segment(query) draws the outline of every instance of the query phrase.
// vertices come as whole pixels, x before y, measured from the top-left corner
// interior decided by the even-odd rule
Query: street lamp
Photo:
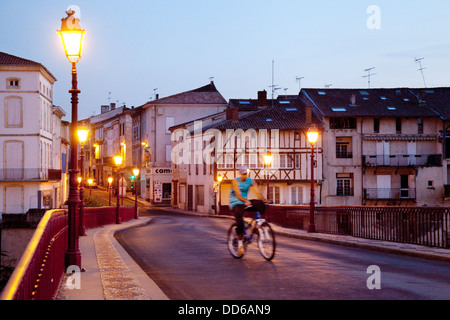
[[[109,206],[111,206],[111,188],[112,190],[111,186],[113,179],[112,177],[108,177],[107,182],[108,180],[109,186],[108,184],[109,192]]]
[[[217,180],[219,184],[219,194],[218,205],[219,211],[218,209],[218,214],[220,214],[221,208],[221,184],[223,180],[223,176],[219,175],[217,178]]]
[[[269,200],[269,167],[271,163],[273,158],[270,154],[264,156],[264,161],[266,165],[267,171],[267,200]]]
[[[138,219],[138,215],[137,198],[137,178],[139,174],[139,170],[140,169],[136,168],[132,170],[135,178],[135,191],[134,189],[135,195],[135,219]]]
[[[90,192],[90,197],[92,194],[92,187],[93,179],[88,179],[88,181]]]
[[[315,232],[315,222],[314,218],[315,208],[315,201],[314,178],[314,146],[318,139],[319,133],[319,129],[315,126],[313,126],[308,129],[307,135],[306,133],[308,141],[311,145],[311,179],[310,202],[310,223],[308,228],[308,232]]]
[[[80,28],[80,20],[74,16],[75,11],[68,9],[66,18],[61,19],[61,30],[57,31],[62,40],[66,56],[72,64],[72,89],[70,89],[72,106],[71,111],[72,122],[70,128],[70,146],[69,185],[68,208],[68,247],[65,256],[65,263],[66,269],[73,264],[81,268],[81,254],[79,250],[77,223],[77,218],[78,208],[80,201],[77,185],[78,166],[77,165],[77,136],[78,114],[78,95],[80,91],[77,87],[77,76],[76,63],[80,60],[82,46],[82,42],[85,31]]]
[[[116,215],[116,224],[120,224],[121,223],[120,218],[120,207],[119,188],[119,183],[120,179],[119,172],[119,167],[122,163],[123,158],[119,155],[118,155],[114,157],[114,161],[116,165],[117,169],[117,177],[118,175],[117,184],[117,196]]]
[[[80,187],[79,190],[80,201],[79,210],[79,236],[86,236],[85,230],[84,217],[84,187],[82,183],[81,183],[84,179],[84,145],[87,140],[89,129],[82,127],[77,130],[78,138],[81,146],[80,163],[80,167],[81,175],[79,178]]]

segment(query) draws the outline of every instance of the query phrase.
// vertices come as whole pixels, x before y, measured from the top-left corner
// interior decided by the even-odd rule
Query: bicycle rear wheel
[[[261,254],[265,259],[269,261],[273,259],[275,254],[276,247],[275,234],[273,230],[270,225],[266,222],[263,222],[258,228],[258,246]]]
[[[238,259],[242,258],[245,254],[239,254],[238,251],[238,241],[236,229],[238,224],[234,223],[230,226],[230,227],[227,234],[227,246],[230,253],[234,258]],[[245,247],[247,246],[244,246],[244,253],[246,249]]]

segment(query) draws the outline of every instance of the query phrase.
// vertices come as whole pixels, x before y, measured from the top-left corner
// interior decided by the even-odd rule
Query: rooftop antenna
[[[325,84],[325,88],[328,89],[333,85],[331,84]]]
[[[368,87],[370,90],[371,86],[371,76],[376,75],[370,72],[374,69],[376,68],[374,67],[370,67],[372,68],[365,69],[365,72],[369,73],[368,74],[362,77],[364,78],[368,78]]]
[[[419,64],[419,68],[418,71],[421,71],[422,76],[424,84],[425,89],[426,88],[426,84],[423,70],[427,68],[423,68],[421,62],[424,58],[423,57],[421,58],[417,58],[416,57],[415,62]]]
[[[158,89],[159,88],[155,88],[153,89],[154,95],[154,99],[156,99],[156,92]]]
[[[296,80],[298,83],[299,81],[299,93],[301,90],[301,80],[305,78],[303,77],[298,77],[297,75]]]
[[[109,105],[111,102],[111,92],[109,92],[108,99]]]
[[[213,77],[209,77],[210,82],[213,82],[211,81],[215,78]]]
[[[285,98],[287,98],[287,92],[288,88],[284,88],[283,90],[285,91]]]

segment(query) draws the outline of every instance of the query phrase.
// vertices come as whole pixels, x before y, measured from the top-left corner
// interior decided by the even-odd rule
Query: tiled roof
[[[2,52],[0,52],[0,65],[31,65],[42,66],[41,64],[30,60],[25,59],[15,56]]]
[[[227,120],[213,127],[220,130],[233,129],[241,129],[245,130],[252,129],[268,129],[291,130],[306,130],[312,125],[305,120],[305,104],[300,98],[292,99],[284,99],[280,98],[276,100],[267,100],[268,107],[264,107],[257,111],[248,113],[244,116],[240,117],[238,121]],[[322,127],[320,120],[313,115],[312,122],[319,127]],[[257,100],[247,100],[239,99],[238,101],[249,101],[251,106],[255,104]]]
[[[425,104],[419,104],[418,98],[410,89],[404,88],[399,88],[395,89],[302,89],[301,96],[310,104],[314,105],[323,116],[328,117],[408,117],[412,116],[421,117],[433,117],[437,116],[435,111]]]
[[[434,109],[442,118],[446,120],[450,120],[450,88],[446,87],[441,87],[439,88],[412,89],[410,90],[415,93],[419,99],[419,96],[426,105]]]
[[[155,105],[174,105],[181,104],[179,105],[202,104],[221,104],[225,105],[228,103],[226,101],[216,88],[213,82],[207,85],[200,88],[185,92],[162,98],[152,101],[148,102],[148,104]]]

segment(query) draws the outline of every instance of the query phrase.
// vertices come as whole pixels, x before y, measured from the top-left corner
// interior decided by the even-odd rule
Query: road
[[[256,244],[252,244],[246,256],[241,261],[231,257],[226,247],[226,231],[232,221],[228,219],[208,218],[176,214],[161,210],[150,210],[142,214],[152,216],[151,222],[145,226],[116,233],[116,238],[142,268],[156,283],[171,300],[268,300],[337,299],[344,300],[375,299],[379,300],[388,299],[416,300],[435,299],[450,299],[450,268],[448,263],[421,259],[338,245],[277,236],[277,252],[273,261],[267,262],[260,256]],[[369,289],[368,284],[380,284],[380,288]],[[375,265],[379,272],[369,268]]]

